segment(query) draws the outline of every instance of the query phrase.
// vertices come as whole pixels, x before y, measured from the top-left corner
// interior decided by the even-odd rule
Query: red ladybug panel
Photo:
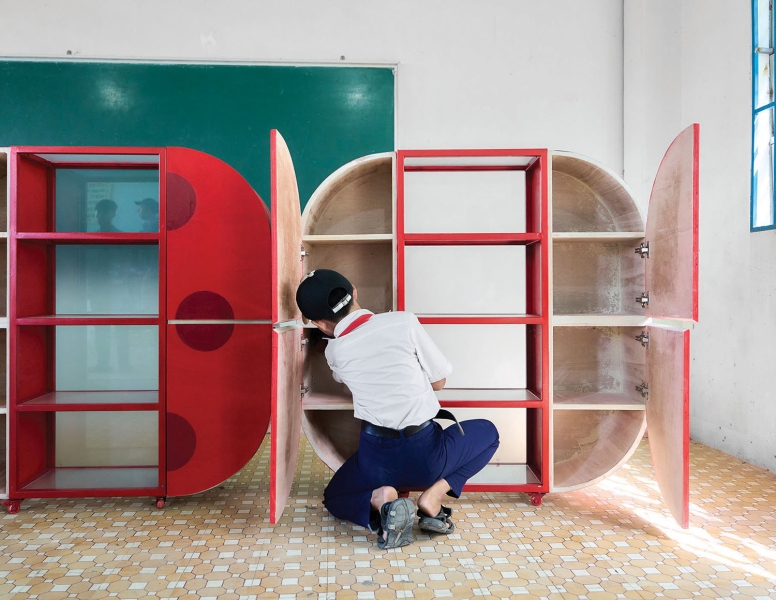
[[[270,417],[270,390],[272,325],[253,324],[215,323],[168,325],[167,350],[167,495],[174,496],[192,494],[209,489],[221,483],[239,471],[256,453],[267,431]]]
[[[263,201],[239,173],[219,159],[198,151],[182,148],[168,148],[167,153],[166,196],[167,261],[167,319],[269,320],[271,316],[271,234],[268,210]]]

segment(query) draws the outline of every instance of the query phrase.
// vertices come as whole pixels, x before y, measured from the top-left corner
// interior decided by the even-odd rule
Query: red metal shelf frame
[[[9,192],[8,252],[10,266],[8,325],[9,347],[9,438],[9,496],[12,500],[33,497],[136,496],[166,496],[166,377],[165,362],[166,336],[166,222],[160,218],[159,233],[92,234],[83,232],[66,233],[54,231],[55,173],[57,169],[71,168],[159,170],[159,215],[166,215],[166,148],[74,147],[11,147],[9,157]],[[158,325],[159,361],[157,403],[85,404],[76,404],[55,408],[21,402],[18,396],[18,340],[20,327],[46,325]],[[159,246],[159,314],[135,316],[121,315],[99,318],[83,315],[17,317],[17,308],[19,292],[18,279],[17,248],[19,243],[34,244],[150,244]],[[52,427],[40,419],[33,424],[32,440],[20,440],[18,417],[22,414],[44,416],[62,410],[158,411],[158,465],[153,467],[158,473],[157,486],[139,488],[25,489],[31,482],[52,469],[55,434]],[[41,158],[38,154],[158,156],[158,163],[110,162],[80,162],[54,163]],[[50,390],[56,389],[52,332],[43,364],[34,365],[27,375],[43,379]],[[46,266],[47,273],[39,273],[35,286],[42,285],[45,293],[45,305],[54,307],[54,262]],[[35,222],[37,231],[19,231],[19,202],[25,202],[25,222]],[[25,161],[25,183],[31,189],[20,190],[20,161]],[[105,469],[117,469],[130,467],[105,467]],[[28,461],[23,468],[20,459]]]
[[[550,418],[549,403],[542,391],[549,388],[549,234],[549,154],[547,149],[486,149],[482,150],[397,150],[396,167],[397,302],[397,310],[405,310],[405,247],[421,245],[526,245],[527,315],[501,316],[419,316],[420,323],[430,324],[529,324],[527,362],[529,381],[533,381],[532,391],[543,400],[535,401],[498,403],[493,405],[502,407],[513,406],[529,409],[528,437],[529,463],[540,475],[541,484],[495,485],[473,484],[466,489],[481,491],[549,492],[550,460],[549,436]],[[504,170],[522,170],[526,172],[526,225],[529,231],[503,234],[459,233],[417,233],[409,234],[405,232],[405,190],[404,173],[415,171],[500,171]],[[467,158],[532,157],[525,165],[448,165],[405,165],[407,158]],[[457,401],[445,401],[444,406],[466,406],[485,407],[484,403],[461,403]]]
[[[159,233],[115,233],[69,232],[42,233],[36,232],[20,232],[16,234],[16,239],[20,241],[62,245],[67,244],[81,245],[94,244],[132,244],[159,245],[160,237]]]
[[[95,315],[46,315],[26,317],[15,317],[15,324],[19,326],[88,326],[133,325],[137,326],[146,325],[161,325],[167,322],[163,319],[156,315],[124,315],[118,314],[114,315],[97,316]]]

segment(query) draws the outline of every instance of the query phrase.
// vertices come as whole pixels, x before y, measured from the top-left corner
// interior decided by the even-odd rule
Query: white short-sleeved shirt
[[[446,378],[452,372],[452,366],[423,328],[414,314],[406,312],[392,312],[373,315],[371,319],[342,337],[337,337],[360,316],[373,313],[363,308],[348,315],[334,328],[335,339],[329,340],[325,354],[335,379],[346,384],[353,395],[355,417],[376,425],[397,429],[422,423],[436,415],[440,407],[430,383]]]

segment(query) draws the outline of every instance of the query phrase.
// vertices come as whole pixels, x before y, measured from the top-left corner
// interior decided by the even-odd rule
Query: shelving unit
[[[10,271],[16,275],[9,302],[10,357],[9,406],[10,435],[14,442],[9,449],[9,513],[18,511],[21,498],[116,495],[147,495],[165,497],[165,281],[158,275],[163,272],[163,240],[158,221],[143,221],[134,202],[148,196],[154,198],[164,215],[164,190],[160,184],[164,150],[156,149],[59,151],[13,148],[10,154],[13,185],[10,218]]]

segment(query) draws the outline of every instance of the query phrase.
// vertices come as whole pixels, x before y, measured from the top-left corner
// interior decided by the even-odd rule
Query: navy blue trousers
[[[334,475],[324,492],[324,505],[335,518],[349,521],[376,531],[380,524],[379,514],[371,509],[371,495],[374,490],[387,485],[399,489],[424,489],[444,478],[452,487],[448,494],[458,499],[467,480],[481,470],[495,453],[499,445],[498,431],[492,422],[482,419],[461,422],[465,435],[454,424],[444,430],[436,421],[412,437],[383,438],[361,432],[358,451],[346,461]]]

